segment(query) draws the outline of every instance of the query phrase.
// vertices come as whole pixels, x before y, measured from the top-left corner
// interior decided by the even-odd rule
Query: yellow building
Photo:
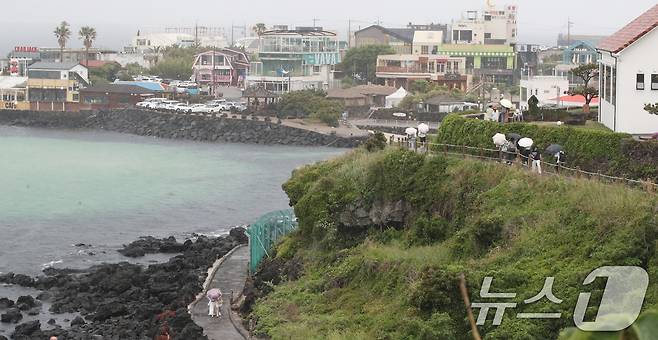
[[[29,102],[27,100],[27,77],[13,76],[0,76],[0,110],[26,110],[30,108]]]
[[[88,76],[88,69],[80,64],[71,62],[58,63],[44,62],[38,62],[28,67],[28,78],[27,85],[29,102],[34,103],[76,103],[80,101],[80,96],[79,92],[80,88],[89,85]]]

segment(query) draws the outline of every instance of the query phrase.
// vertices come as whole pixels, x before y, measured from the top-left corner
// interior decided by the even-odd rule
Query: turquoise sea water
[[[287,199],[280,187],[295,167],[334,156],[346,151],[327,148],[277,147],[237,144],[197,143],[101,132],[60,131],[6,127],[0,128],[0,272],[38,273],[47,263],[60,267],[83,267],[105,261],[109,262],[125,260],[115,252],[117,248],[143,235],[184,237],[194,233],[222,234],[232,226],[247,224],[266,212],[287,208]],[[89,246],[74,246],[81,243]]]

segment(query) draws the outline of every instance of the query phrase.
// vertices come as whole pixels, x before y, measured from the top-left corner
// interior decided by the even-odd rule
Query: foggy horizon
[[[449,24],[460,17],[466,10],[482,10],[486,2],[481,0],[465,0],[457,2],[443,3],[410,0],[401,7],[393,3],[369,0],[356,3],[344,0],[337,0],[319,14],[312,8],[300,8],[298,1],[282,0],[275,4],[262,0],[258,0],[228,5],[207,0],[188,6],[183,6],[180,1],[169,0],[136,2],[125,0],[117,0],[111,5],[89,6],[89,1],[69,0],[64,3],[43,1],[30,9],[30,15],[19,20],[10,18],[0,23],[0,29],[6,32],[15,32],[0,41],[0,54],[4,55],[16,46],[56,47],[57,42],[52,32],[61,21],[69,21],[73,34],[67,46],[72,47],[82,47],[76,33],[82,25],[96,27],[99,36],[94,43],[95,47],[118,50],[128,45],[137,31],[155,31],[174,26],[190,27],[196,25],[223,27],[230,42],[230,25],[247,26],[247,31],[256,22],[264,22],[269,26],[279,24],[294,26],[312,26],[315,18],[318,26],[337,32],[345,39],[350,19],[353,31],[378,22],[387,27],[403,27],[410,22],[421,24],[434,23]],[[559,33],[566,33],[568,19],[573,22],[571,34],[610,35],[655,4],[653,0],[635,0],[632,5],[620,2],[599,6],[600,2],[594,0],[574,1],[558,0],[540,3],[529,0],[495,1],[497,6],[516,4],[519,8],[519,42],[554,45]],[[25,7],[17,2],[10,2],[3,5],[8,13],[25,13]],[[226,7],[232,8],[230,14],[223,14]]]

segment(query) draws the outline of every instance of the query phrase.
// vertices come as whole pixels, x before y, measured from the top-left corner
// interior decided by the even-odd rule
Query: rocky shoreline
[[[0,125],[46,128],[75,129],[96,129],[143,136],[211,142],[227,142],[272,145],[317,146],[328,146],[342,148],[352,148],[361,144],[365,137],[353,137],[347,138],[286,126],[266,118],[252,119],[235,115],[231,117],[213,117],[155,112],[135,109],[125,110],[69,112],[51,112],[0,110]]]
[[[18,285],[43,291],[37,297],[23,296],[14,301],[0,297],[0,318],[2,322],[18,324],[10,338],[17,340],[47,339],[51,336],[58,336],[58,340],[135,339],[153,339],[163,327],[167,327],[172,339],[188,340],[207,339],[203,334],[203,330],[193,322],[186,308],[201,291],[209,266],[237,246],[248,242],[244,228],[233,228],[227,236],[216,238],[202,236],[180,243],[173,238],[161,239],[146,237],[125,246],[119,252],[129,257],[137,257],[152,253],[178,254],[165,263],[145,266],[129,263],[103,264],[83,270],[51,269],[44,270],[44,275],[35,278],[13,273],[0,275],[0,283]],[[50,312],[55,314],[66,313],[80,313],[66,325],[55,324],[53,319],[47,327],[38,321],[20,323],[24,315],[40,314],[42,301],[51,304]],[[6,336],[0,335],[0,340],[6,340]]]

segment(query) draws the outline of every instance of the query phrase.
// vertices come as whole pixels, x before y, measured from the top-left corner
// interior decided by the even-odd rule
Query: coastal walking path
[[[204,329],[204,333],[210,340],[244,340],[245,338],[235,327],[242,327],[237,320],[233,323],[230,316],[230,307],[231,291],[233,291],[235,296],[241,294],[243,288],[246,280],[249,260],[249,247],[242,246],[235,249],[217,262],[210,271],[209,276],[204,287],[204,294],[198,298],[195,302],[190,305],[190,311],[193,321],[198,325]],[[214,288],[219,288],[223,294],[223,303],[221,312],[222,316],[220,319],[212,318],[208,317],[208,301],[205,297],[205,292]]]

